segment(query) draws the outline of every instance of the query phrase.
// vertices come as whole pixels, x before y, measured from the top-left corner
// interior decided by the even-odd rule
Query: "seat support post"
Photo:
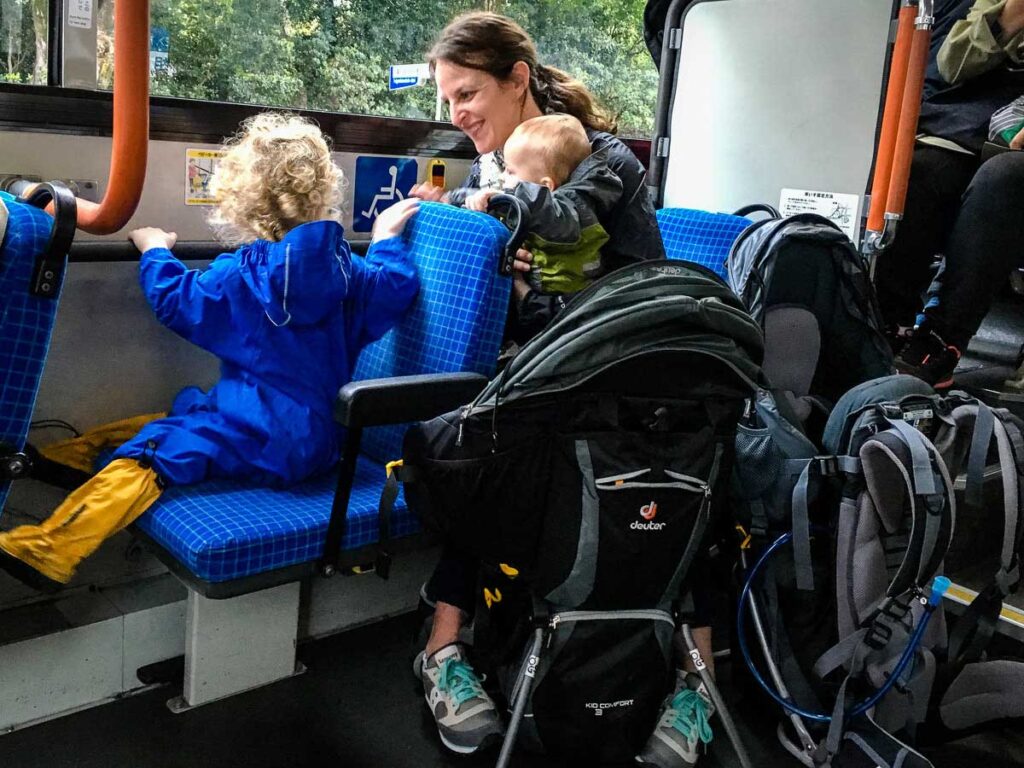
[[[288,584],[224,600],[211,600],[189,588],[187,600],[185,666],[183,695],[168,702],[171,711],[179,712],[274,682],[305,671],[295,656],[299,614],[300,582]]]

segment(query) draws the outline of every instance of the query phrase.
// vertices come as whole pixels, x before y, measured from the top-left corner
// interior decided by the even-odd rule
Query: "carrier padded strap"
[[[814,587],[810,538],[810,528],[808,504],[809,486],[814,461],[810,459],[801,474],[793,491],[792,516],[793,548],[793,559],[797,589],[804,591],[813,591]]]
[[[890,425],[903,439],[910,451],[911,455],[915,493],[919,495],[931,495],[937,492],[934,481],[929,453],[926,447],[926,440],[922,433],[901,419],[887,417],[887,421]]]
[[[1013,442],[1010,438],[1008,427],[1016,429],[1014,425],[999,420],[994,423],[994,430],[997,446],[1003,487],[1004,509],[1004,526],[1000,560],[1002,571],[1007,572],[1014,568],[1016,561],[1016,554],[1020,536],[1020,519],[1021,509],[1019,464],[1020,454],[1015,455]]]
[[[976,407],[972,406],[965,406],[967,411],[975,411],[974,428],[968,459],[965,495],[965,502],[976,509],[980,509],[983,504],[983,479],[989,448],[993,435],[995,417],[991,409],[982,403]]]
[[[999,586],[993,582],[983,592],[978,594],[956,623],[949,637],[948,656],[951,663],[970,663],[979,660],[989,643],[998,623],[1002,606],[1003,595]]]
[[[580,525],[576,555],[571,571],[564,581],[553,589],[545,598],[549,602],[570,607],[575,607],[583,603],[590,595],[593,590],[596,576],[599,527],[599,506],[592,459],[588,442],[584,440],[577,440],[575,444],[576,457],[582,481],[582,495]]]
[[[849,635],[823,653],[814,664],[812,669],[815,675],[822,679],[826,676],[852,659],[857,647],[861,645],[868,632],[868,628],[862,628]]]

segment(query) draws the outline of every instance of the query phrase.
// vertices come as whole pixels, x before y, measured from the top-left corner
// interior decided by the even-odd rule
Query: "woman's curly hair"
[[[343,174],[334,163],[326,140],[317,126],[303,117],[277,113],[261,113],[246,120],[237,135],[224,145],[227,152],[218,165],[209,186],[217,204],[210,217],[210,224],[224,242],[236,245],[261,239],[278,242],[291,229],[302,223],[340,216]]]

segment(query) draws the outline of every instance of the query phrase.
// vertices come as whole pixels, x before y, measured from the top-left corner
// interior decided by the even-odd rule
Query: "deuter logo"
[[[665,522],[653,522],[658,510],[657,503],[652,500],[649,504],[643,505],[640,510],[640,516],[645,522],[635,521],[631,524],[630,528],[634,530],[639,530],[650,531],[663,529],[665,526]]]
[[[592,702],[584,704],[586,708],[593,711],[596,716],[602,716],[605,710],[608,710],[623,707],[631,707],[634,703],[633,699],[610,702]]]

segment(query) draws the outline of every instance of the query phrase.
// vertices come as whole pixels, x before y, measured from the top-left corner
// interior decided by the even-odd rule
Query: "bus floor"
[[[20,768],[110,768],[115,765],[136,768],[294,768],[321,765],[343,768],[481,768],[495,764],[496,750],[469,757],[452,756],[441,747],[411,669],[418,618],[409,614],[300,646],[299,655],[308,668],[306,674],[179,715],[170,714],[164,702],[178,691],[166,685],[79,713],[0,736],[0,765]],[[1006,730],[977,736],[927,751],[937,768],[1024,766],[1024,734]],[[798,765],[781,751],[773,738],[774,721],[751,723],[750,711],[740,705],[733,710],[758,768]],[[701,763],[709,768],[732,768],[739,764],[719,726],[710,756]],[[513,761],[514,768],[555,768],[562,764],[518,752]],[[731,697],[728,662],[722,662],[719,670],[726,696]]]

